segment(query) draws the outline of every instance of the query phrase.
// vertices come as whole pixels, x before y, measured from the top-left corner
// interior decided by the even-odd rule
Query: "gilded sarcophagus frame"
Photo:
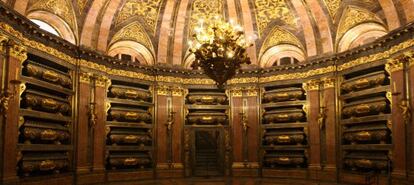
[[[227,102],[227,97],[224,93],[214,92],[193,92],[189,94],[188,93],[187,100],[189,104],[204,105],[225,105]]]
[[[228,124],[228,119],[226,114],[224,113],[219,112],[203,111],[195,111],[197,112],[192,112],[187,115],[187,124],[196,125],[224,125]]]
[[[25,176],[29,176],[35,174],[39,174],[60,173],[68,169],[70,165],[69,158],[69,154],[66,152],[63,153],[61,152],[44,153],[40,152],[32,152],[26,153],[24,152],[21,159],[20,159],[18,168],[20,173],[21,173]]]
[[[299,168],[304,166],[306,162],[306,158],[302,151],[279,151],[275,153],[268,153],[264,155],[264,159],[263,162],[266,168],[267,167],[274,168],[278,166],[281,167],[294,167]]]
[[[264,135],[264,140],[266,144],[271,146],[276,145],[301,145],[303,144],[305,140],[305,136],[304,133],[269,133]]]
[[[109,115],[112,120],[122,122],[139,122],[150,123],[152,119],[152,117],[149,111],[144,110],[140,109],[128,108],[112,107],[109,112]]]
[[[150,167],[152,163],[152,160],[149,154],[141,153],[132,153],[128,154],[124,153],[110,153],[108,159],[108,164],[112,170],[128,168],[140,168],[142,169]]]
[[[44,65],[30,61],[29,61],[24,65],[23,72],[24,74],[30,77],[49,82],[67,88],[72,88],[72,80],[69,74],[65,73],[62,72]]]
[[[152,137],[150,132],[141,131],[137,131],[132,129],[113,129],[108,133],[109,141],[110,141],[112,145],[116,145],[120,144],[125,145],[141,145],[139,146],[151,145]]]
[[[305,114],[302,109],[288,108],[289,109],[276,110],[268,111],[264,113],[263,120],[264,124],[278,123],[295,122],[299,122],[305,119]]]
[[[295,87],[291,87],[289,88],[278,89],[274,90],[266,91],[263,96],[263,103],[277,102],[288,101],[302,100],[304,97],[304,92],[302,88]]]
[[[26,90],[23,96],[23,101],[26,108],[31,109],[43,111],[52,113],[56,113],[66,115],[70,115],[71,110],[71,106],[69,101],[70,100],[59,97],[45,93],[32,90]]]
[[[52,143],[60,145],[61,143],[65,144],[69,143],[70,137],[69,127],[64,126],[57,123],[49,123],[45,121],[39,121],[25,120],[21,128],[21,133],[25,144],[40,143]]]
[[[384,71],[376,71],[378,72],[371,73],[346,80],[341,84],[341,89],[343,93],[347,93],[354,92],[365,89],[377,87],[385,84],[386,83],[386,79],[387,77]]]
[[[345,158],[343,159],[345,167],[353,171],[384,171],[388,170],[388,165],[390,164],[388,155],[385,151],[381,151],[361,152],[356,151],[354,152],[346,152],[345,154]]]
[[[352,144],[366,143],[373,142],[381,144],[386,144],[389,139],[390,135],[390,131],[386,128],[382,128],[384,129],[371,129],[356,131],[346,131],[343,136],[346,141]]]
[[[112,85],[110,89],[109,90],[109,96],[116,98],[125,99],[135,100],[138,101],[151,102],[152,100],[152,96],[150,91],[146,89],[143,89],[129,86],[119,85]]]
[[[355,101],[350,103],[343,106],[343,110],[342,110],[344,118],[355,117],[360,117],[370,115],[382,114],[386,112],[388,104],[387,103],[387,99],[384,97],[377,97],[375,98],[367,99]]]

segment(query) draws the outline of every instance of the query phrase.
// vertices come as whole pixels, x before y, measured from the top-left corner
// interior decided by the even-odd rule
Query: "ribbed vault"
[[[183,66],[188,66],[188,61],[191,57],[186,56],[188,48],[187,41],[196,20],[200,18],[209,18],[215,15],[220,15],[243,26],[247,36],[257,35],[258,39],[253,47],[248,50],[253,65],[263,67],[272,66],[272,61],[279,56],[290,55],[286,50],[293,49],[292,55],[303,55],[303,60],[328,54],[344,51],[372,41],[405,24],[414,21],[414,0],[293,0],[215,0],[209,1],[193,0],[51,0],[1,0],[28,18],[36,19],[48,23],[58,31],[64,39],[76,44],[108,54],[116,55],[115,51],[124,52],[138,52],[130,54],[149,61],[141,62],[147,65],[158,65],[162,64]],[[115,43],[118,50],[112,49]],[[140,47],[134,48],[137,43]],[[124,33],[129,30],[129,34]]]

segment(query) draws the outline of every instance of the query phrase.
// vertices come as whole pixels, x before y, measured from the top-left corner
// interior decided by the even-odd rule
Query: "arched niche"
[[[305,55],[304,51],[300,48],[296,46],[289,44],[282,44],[271,47],[264,52],[260,59],[260,67],[267,68],[265,67],[270,67],[281,58],[290,57],[297,59],[299,62],[303,62],[305,59]]]
[[[77,44],[77,40],[73,31],[70,27],[68,23],[67,23],[62,19],[58,16],[49,12],[43,11],[33,11],[26,16],[30,19],[38,20],[48,24],[49,25],[55,29],[59,34],[59,36],[71,43],[76,45]]]
[[[108,55],[113,56],[115,56],[119,54],[127,54],[137,58],[141,63],[141,64],[148,65],[152,65],[156,62],[155,61],[154,57],[151,51],[143,45],[137,42],[133,41],[117,41],[111,45],[108,51]]]
[[[347,31],[340,40],[338,44],[338,52],[342,52],[359,46],[373,41],[380,37],[381,37],[387,34],[387,29],[381,24],[374,22],[366,22],[368,23],[363,23],[356,26]]]

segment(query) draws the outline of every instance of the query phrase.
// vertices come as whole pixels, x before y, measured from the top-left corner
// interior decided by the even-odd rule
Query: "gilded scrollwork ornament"
[[[6,91],[0,94],[0,114],[4,115],[4,117],[7,117],[7,112],[9,108],[9,103],[10,99],[14,96],[14,94],[7,90]]]
[[[401,110],[402,117],[405,124],[409,124],[411,121],[412,116],[411,113],[411,108],[408,100],[406,99],[402,99],[404,100],[401,100],[399,104],[398,105],[398,106]]]
[[[165,124],[167,128],[168,133],[169,132],[171,132],[172,127],[174,123],[175,116],[175,112],[171,112],[168,114],[167,123]]]
[[[89,112],[89,123],[90,127],[95,127],[95,126],[97,122],[97,116],[95,108],[95,103],[90,103]]]
[[[320,107],[320,111],[319,112],[317,122],[318,120],[319,129],[322,130],[325,126],[326,118],[327,116],[326,111],[327,113],[327,108],[325,107]]]

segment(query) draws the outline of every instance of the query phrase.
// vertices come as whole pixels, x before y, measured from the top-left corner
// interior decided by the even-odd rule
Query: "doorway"
[[[194,133],[194,151],[193,162],[194,160],[193,167],[193,172],[194,176],[201,176],[205,177],[212,176],[222,176],[224,171],[223,158],[223,142],[221,131],[218,129],[196,129]]]

